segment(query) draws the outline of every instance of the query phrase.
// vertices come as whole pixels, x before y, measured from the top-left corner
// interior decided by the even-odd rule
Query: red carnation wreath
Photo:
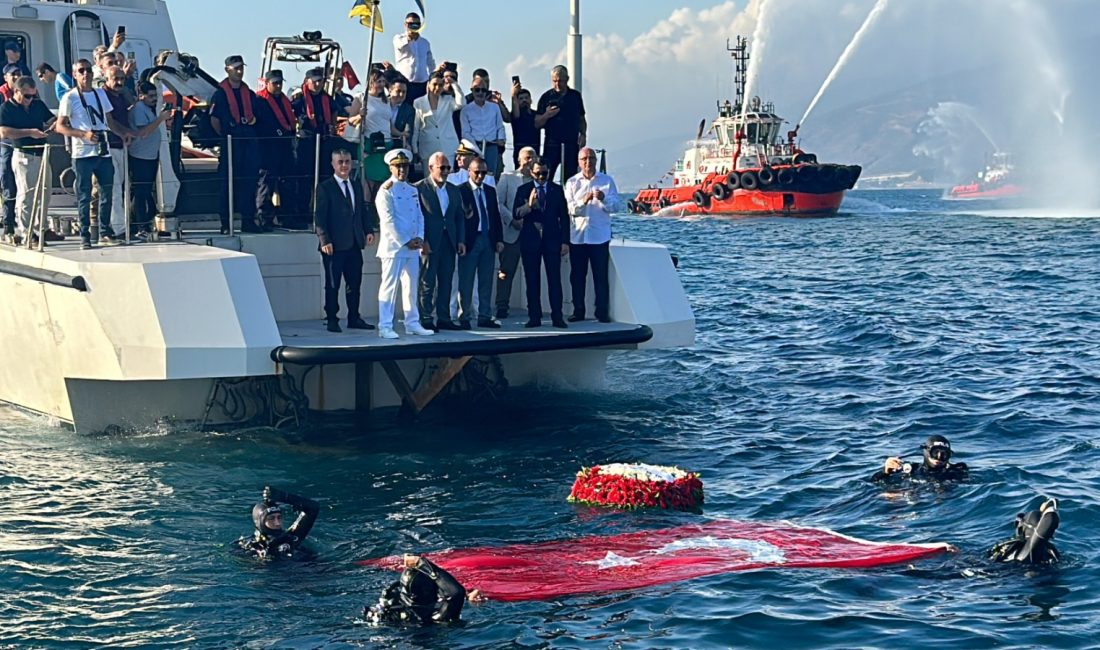
[[[638,463],[614,463],[583,468],[577,475],[568,499],[569,502],[631,509],[640,508],[656,508],[686,510],[695,510],[701,507],[703,500],[703,485],[697,474],[676,467],[660,466]]]

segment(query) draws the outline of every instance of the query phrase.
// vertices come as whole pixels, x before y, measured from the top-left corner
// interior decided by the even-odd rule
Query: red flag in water
[[[871,542],[824,530],[781,523],[716,520],[701,524],[607,536],[596,536],[528,544],[454,550],[431,554],[429,558],[453,574],[468,589],[480,589],[488,598],[506,601],[546,599],[579,594],[641,588],[654,585],[743,570],[795,568],[863,568],[910,561],[948,550],[949,545],[937,543],[916,544]],[[400,556],[361,561],[366,566],[399,569]]]
[[[356,87],[361,83],[352,66],[349,61],[344,61],[341,67],[341,75],[343,76],[345,83],[345,88],[349,90]]]

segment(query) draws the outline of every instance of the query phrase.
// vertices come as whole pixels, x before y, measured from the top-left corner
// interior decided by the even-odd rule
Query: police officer
[[[232,146],[234,201],[233,211],[241,214],[242,222],[241,229],[245,232],[262,232],[255,220],[256,210],[255,191],[257,184],[259,162],[256,137],[256,111],[258,99],[254,92],[243,82],[245,64],[242,55],[231,55],[225,59],[226,78],[220,83],[212,98],[210,110],[212,128],[220,137],[233,136]],[[222,232],[227,234],[232,216],[228,203],[229,171],[228,141],[223,139],[218,168],[224,200],[220,202],[220,211]]]
[[[299,213],[304,216],[312,213],[313,188],[316,174],[317,156],[316,135],[321,135],[321,161],[328,160],[334,144],[332,139],[340,112],[332,97],[324,91],[324,69],[317,67],[309,70],[304,81],[301,95],[292,102],[299,125],[299,138],[297,144],[298,175],[300,182],[298,191]],[[322,166],[321,174],[326,173]]]
[[[379,218],[380,231],[377,255],[381,263],[381,274],[379,290],[379,336],[386,339],[395,339],[399,337],[392,327],[398,290],[402,296],[406,333],[429,337],[436,332],[421,325],[418,306],[418,294],[420,259],[422,253],[430,252],[425,243],[424,217],[420,206],[418,190],[407,182],[412,155],[407,149],[396,149],[386,153],[385,160],[391,171],[391,177],[379,187],[375,202]]]
[[[272,198],[277,191],[279,196],[279,226],[297,229],[307,227],[306,219],[293,214],[296,204],[293,177],[295,166],[294,140],[297,120],[292,104],[283,91],[284,77],[281,70],[270,70],[264,74],[265,87],[257,93],[259,100],[256,107],[257,131],[259,138],[260,163],[256,195],[257,219],[264,230],[271,230],[275,219],[276,209]]]

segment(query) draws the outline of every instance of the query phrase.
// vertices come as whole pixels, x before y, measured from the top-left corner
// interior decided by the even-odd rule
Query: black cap
[[[315,67],[307,71],[306,78],[312,80],[323,80],[325,75],[323,68],[319,67]]]
[[[225,60],[225,66],[228,67],[236,66],[240,65],[241,66],[245,65],[244,61],[243,56],[239,55],[230,55]]]
[[[10,40],[5,43],[4,47],[5,51],[9,51],[22,52],[22,48],[18,42],[13,40]]]
[[[6,76],[15,73],[20,73],[21,77],[23,68],[18,64],[7,64],[3,69],[3,75]]]
[[[283,81],[284,77],[282,71],[277,69],[273,69],[268,71],[264,75],[264,80],[269,82],[272,81]]]

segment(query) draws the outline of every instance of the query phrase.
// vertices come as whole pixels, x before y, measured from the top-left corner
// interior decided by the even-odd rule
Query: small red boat
[[[976,182],[954,186],[948,193],[948,197],[954,199],[989,199],[1012,198],[1017,197],[1024,193],[1024,189],[1013,181],[1014,169],[1010,154],[1003,152],[995,152],[993,156],[992,163],[983,171],[979,173]]]
[[[704,123],[673,171],[671,187],[648,187],[627,204],[633,214],[687,214],[829,216],[836,213],[846,191],[854,186],[862,170],[858,165],[819,163],[815,154],[802,151],[796,143],[798,127],[788,132],[786,141],[779,140],[784,119],[775,114],[773,104],[754,96],[746,106],[744,96],[749,56],[746,38],[738,37],[734,48],[729,48],[735,61],[735,103],[727,101],[719,106],[719,114],[707,130],[708,137],[703,137]]]

